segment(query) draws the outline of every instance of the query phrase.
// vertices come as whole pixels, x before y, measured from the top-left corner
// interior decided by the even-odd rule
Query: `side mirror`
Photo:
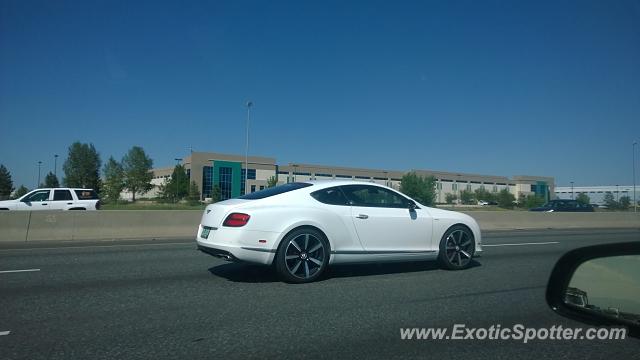
[[[549,306],[560,315],[589,324],[601,326],[620,326],[628,328],[628,336],[640,337],[640,242],[631,242],[591,246],[572,250],[561,257],[552,271],[546,293],[546,299]]]
[[[408,207],[410,211],[414,211],[417,207],[416,203],[412,201],[410,201],[408,205]]]

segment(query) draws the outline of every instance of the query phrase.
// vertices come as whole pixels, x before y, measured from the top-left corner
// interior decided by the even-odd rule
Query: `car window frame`
[[[53,189],[53,194],[52,201],[73,201],[73,194],[72,194],[70,189]],[[56,192],[66,192],[69,196],[69,198],[56,200]]]
[[[342,186],[331,186],[333,187],[328,187],[314,191],[309,194],[313,199],[321,203],[326,205],[337,206],[352,206],[349,199],[344,192],[341,187]],[[323,192],[325,192],[332,189],[336,189],[342,196],[344,198],[345,202],[344,204],[334,204],[325,202],[320,200],[313,195],[315,194],[319,194]]]
[[[383,187],[367,184],[350,184],[346,185],[341,185],[340,187],[351,206],[363,207],[376,208],[401,209],[408,209],[410,203],[416,204],[416,208],[418,208],[417,204],[412,200],[401,194],[389,189]],[[394,195],[398,197],[403,200],[403,204],[398,206],[385,206],[381,204],[372,205],[359,203],[355,202],[348,194],[345,190],[346,187],[355,187],[374,188],[380,191],[385,191]]]
[[[42,189],[40,190],[35,190],[31,193],[25,196],[22,201],[25,202],[42,202],[49,201],[49,200],[51,197],[51,190]],[[48,192],[48,195],[46,199],[34,201],[35,200],[31,200],[31,196],[32,197],[35,195],[44,192]]]

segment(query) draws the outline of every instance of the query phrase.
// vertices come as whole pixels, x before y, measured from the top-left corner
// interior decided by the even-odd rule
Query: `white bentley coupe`
[[[437,259],[444,268],[454,270],[468,268],[473,257],[482,251],[480,228],[474,219],[464,214],[427,207],[392,189],[373,183],[331,180],[289,183],[206,206],[197,235],[198,249],[208,254],[228,260],[273,265],[284,281],[296,283],[309,282],[317,279],[330,264],[344,263],[431,260]]]

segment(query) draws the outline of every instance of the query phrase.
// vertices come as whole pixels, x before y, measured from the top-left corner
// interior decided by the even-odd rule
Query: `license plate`
[[[203,227],[203,228],[200,235],[201,238],[207,239],[210,233],[210,231],[211,229],[207,227]]]

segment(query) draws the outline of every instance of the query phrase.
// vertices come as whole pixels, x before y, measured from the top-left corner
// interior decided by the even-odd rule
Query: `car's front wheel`
[[[457,270],[464,269],[470,266],[475,250],[475,241],[472,233],[466,226],[456,225],[447,230],[443,236],[440,243],[438,260],[442,267],[451,270]]]
[[[311,228],[302,228],[293,231],[286,236],[279,245],[276,255],[275,262],[275,266],[276,270],[284,281],[294,283],[302,283],[311,282],[319,278],[324,271],[328,263],[330,250],[328,242],[323,234],[316,230]]]

